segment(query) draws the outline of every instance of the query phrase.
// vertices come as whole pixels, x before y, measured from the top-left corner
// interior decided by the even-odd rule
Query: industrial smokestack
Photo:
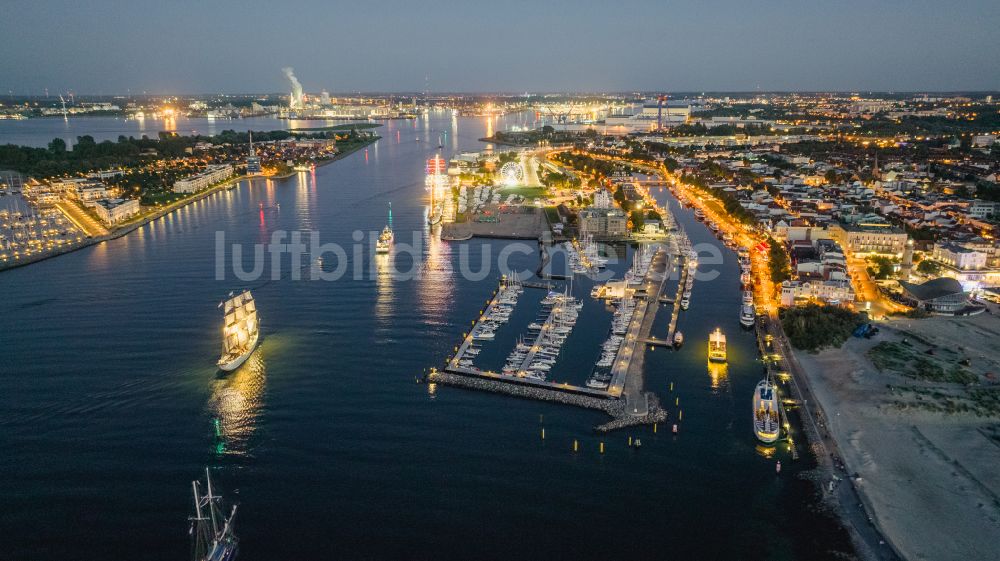
[[[290,108],[302,108],[303,91],[302,86],[294,74],[294,69],[291,67],[284,67],[282,71],[290,82],[292,87],[290,102]]]

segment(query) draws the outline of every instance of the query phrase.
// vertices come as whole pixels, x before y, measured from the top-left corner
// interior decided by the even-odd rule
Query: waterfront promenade
[[[256,179],[281,180],[292,176],[299,172],[292,171],[286,174],[265,177],[244,175],[231,178],[160,208],[151,207],[130,220],[117,225],[113,230],[109,230],[71,201],[59,203],[57,207],[66,217],[89,236],[80,242],[49,252],[32,255],[28,258],[0,264],[0,272],[28,265],[49,259],[108,241],[120,238],[148,224],[184,207],[201,200],[220,191],[234,188],[242,181],[252,181]],[[318,167],[330,164],[346,157],[376,141],[380,137],[375,137],[369,142],[358,145],[325,161],[317,162]]]

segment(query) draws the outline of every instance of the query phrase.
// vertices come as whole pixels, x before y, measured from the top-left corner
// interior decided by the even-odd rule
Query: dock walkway
[[[644,383],[642,372],[645,351],[644,346],[649,336],[659,305],[659,297],[669,277],[668,270],[673,257],[661,246],[655,254],[643,283],[648,297],[638,302],[623,343],[612,369],[612,379],[608,389],[613,395],[624,396],[626,403],[626,413],[637,416],[643,416],[649,414],[649,403],[647,395],[644,391]]]
[[[679,276],[678,288],[674,300],[674,304],[670,321],[667,332],[666,341],[672,343],[674,339],[681,309],[680,303],[689,275],[691,274],[685,257],[681,256],[679,259],[679,264],[681,272]]]

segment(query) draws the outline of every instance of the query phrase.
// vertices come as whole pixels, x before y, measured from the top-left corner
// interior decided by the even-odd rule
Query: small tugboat
[[[673,338],[673,342],[674,347],[678,348],[682,346],[683,342],[683,333],[680,331],[676,331]]]
[[[722,333],[720,328],[716,328],[716,330],[710,334],[709,341],[708,357],[711,362],[727,362],[726,336]]]

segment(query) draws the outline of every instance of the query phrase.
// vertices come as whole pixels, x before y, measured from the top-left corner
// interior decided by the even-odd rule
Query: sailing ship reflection
[[[250,440],[256,431],[259,418],[263,408],[263,402],[266,379],[266,369],[265,365],[266,347],[262,345],[246,361],[240,368],[224,377],[217,378],[213,384],[209,407],[215,416],[216,455],[225,455],[245,456],[249,454]]]

